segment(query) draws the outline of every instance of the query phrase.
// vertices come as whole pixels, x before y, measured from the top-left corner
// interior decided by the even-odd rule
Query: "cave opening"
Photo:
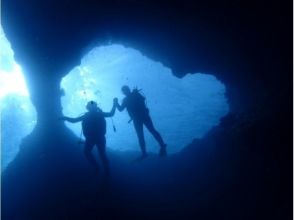
[[[1,26],[0,27],[0,49],[1,47],[0,56],[0,104],[1,126],[0,141],[1,139],[1,170],[2,172],[15,157],[19,151],[19,147],[23,138],[32,132],[37,122],[37,113],[35,108],[31,102],[30,96],[21,67],[14,61],[14,54],[10,44],[5,35]]]
[[[74,67],[71,71],[62,78],[60,86],[64,93],[61,100],[63,114],[68,116],[75,117],[82,114],[86,111],[85,106],[88,101],[95,100],[104,111],[110,111],[113,97],[118,97],[121,102],[123,96],[120,90],[123,85],[128,85],[132,88],[138,87],[146,98],[146,102],[155,125],[167,141],[170,154],[179,152],[196,138],[202,138],[209,130],[218,125],[220,121],[229,111],[225,85],[214,76],[210,74],[200,73],[187,73],[183,78],[178,78],[173,74],[172,70],[161,63],[150,59],[136,49],[130,48],[120,44],[111,44],[94,48],[83,57],[79,66]],[[1,143],[2,161],[2,172],[17,155],[22,139],[31,133],[37,122],[37,112],[31,101],[25,79],[20,66],[15,62],[10,44],[1,27],[1,37],[0,42],[2,50],[1,55],[0,75],[1,83]],[[107,139],[109,149],[117,151],[139,151],[137,138],[132,125],[128,122],[130,118],[126,112],[121,113],[117,112],[113,119],[107,119]],[[148,132],[144,132],[149,152],[158,152],[158,147],[155,141]],[[81,137],[81,124],[65,124],[77,137]],[[114,125],[118,129],[115,133],[113,129]]]
[[[80,65],[73,68],[61,81],[61,87],[64,92],[64,96],[61,99],[63,114],[72,117],[76,117],[82,114],[86,111],[85,106],[88,101],[93,100],[97,102],[100,108],[104,111],[110,111],[112,104],[113,97],[118,97],[120,101],[124,98],[120,90],[123,85],[127,85],[131,88],[138,88],[146,98],[146,103],[154,123],[168,144],[169,152],[174,153],[179,152],[195,138],[201,138],[212,128],[218,125],[221,118],[225,116],[229,111],[229,107],[226,96],[226,90],[225,85],[212,75],[203,73],[189,73],[182,78],[178,78],[173,75],[172,70],[161,63],[152,60],[145,56],[138,50],[119,44],[112,44],[108,45],[95,47],[82,58]],[[136,135],[132,123],[128,123],[130,119],[127,113],[116,112],[113,120],[107,119],[107,140],[109,149],[122,151],[139,150]],[[144,132],[149,152],[158,152],[158,145],[148,132]],[[77,124],[65,123],[77,136],[82,138],[80,122]],[[114,124],[117,129],[116,133],[113,128]]]

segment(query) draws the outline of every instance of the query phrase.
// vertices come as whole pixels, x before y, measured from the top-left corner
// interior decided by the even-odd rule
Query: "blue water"
[[[124,47],[123,45],[115,44],[111,45],[96,47],[83,57],[80,66],[75,67],[62,79],[61,86],[65,90],[65,95],[62,99],[63,113],[68,116],[75,117],[86,111],[85,106],[88,101],[95,100],[104,111],[110,111],[112,104],[112,99],[117,96],[121,102],[123,95],[120,88],[124,85],[128,85],[132,88],[138,87],[146,97],[148,107],[155,126],[162,135],[167,144],[170,153],[178,152],[188,144],[195,138],[200,138],[204,135],[213,127],[219,124],[219,120],[228,113],[229,108],[225,94],[225,87],[223,83],[218,80],[212,75],[201,73],[191,74],[187,74],[184,78],[180,79],[174,76],[171,69],[163,65],[159,62],[155,62],[142,54],[138,50]],[[113,119],[117,132],[113,131],[112,121],[107,119],[108,124],[107,139],[108,147],[114,150],[139,150],[137,138],[132,123],[128,123],[130,118],[126,112],[117,112]],[[146,129],[145,131],[146,143],[149,152],[158,152],[158,145]],[[66,124],[79,137],[81,133],[81,124]]]
[[[75,67],[61,80],[61,87],[66,94],[62,98],[63,113],[67,116],[76,117],[84,113],[86,103],[91,100],[97,101],[100,107],[105,111],[109,111],[114,97],[118,97],[121,103],[123,96],[120,89],[124,85],[128,85],[132,88],[138,87],[146,98],[147,105],[156,128],[161,134],[168,146],[169,153],[177,153],[194,139],[203,137],[210,129],[217,125],[222,117],[228,113],[229,108],[225,94],[226,90],[225,85],[212,75],[201,73],[188,73],[184,78],[180,79],[174,76],[171,69],[158,62],[152,60],[142,54],[138,50],[117,44],[94,48],[82,58],[80,66]],[[0,27],[0,43],[1,47],[0,56],[0,94],[2,170],[12,161],[18,152],[21,140],[32,131],[36,123],[36,111],[31,102],[27,86],[20,66],[14,61],[12,48]],[[126,112],[117,112],[112,120],[107,118],[107,145],[110,149],[118,151],[139,151],[138,142],[132,122],[128,123],[130,118]],[[148,152],[158,152],[158,145],[146,129],[145,136]],[[79,138],[81,133],[81,124],[65,123]],[[117,131],[112,130],[114,124]]]

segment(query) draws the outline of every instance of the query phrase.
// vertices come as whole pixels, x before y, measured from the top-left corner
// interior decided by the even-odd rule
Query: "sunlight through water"
[[[155,126],[162,135],[165,141],[168,145],[168,149],[170,153],[178,152],[194,139],[203,137],[210,129],[219,124],[220,119],[228,113],[229,108],[225,94],[225,88],[224,84],[211,75],[200,73],[192,74],[188,74],[181,79],[174,76],[171,69],[158,62],[153,61],[140,53],[140,51],[117,44],[96,47],[83,57],[81,61],[81,65],[75,67],[62,79],[61,87],[65,92],[65,96],[62,97],[63,114],[72,117],[76,117],[84,113],[86,103],[91,100],[97,101],[100,107],[105,111],[110,111],[112,104],[113,97],[118,97],[121,102],[123,96],[120,89],[124,85],[128,85],[132,88],[138,87],[146,98],[146,102]],[[128,123],[130,119],[126,111],[121,113],[117,111],[113,119],[107,119],[108,128],[107,133],[107,144],[110,149],[123,151],[128,150],[139,150],[137,139],[132,122]],[[158,152],[159,146],[145,129],[146,146],[149,152]],[[66,123],[67,126],[72,129],[78,137],[81,133],[81,125]],[[113,122],[117,129],[116,133],[113,129]]]
[[[0,28],[0,102],[1,124],[1,171],[14,159],[18,152],[22,139],[32,131],[36,123],[36,112],[34,107],[31,102],[25,79],[20,66],[14,61],[14,55],[9,42],[6,38],[1,25]]]

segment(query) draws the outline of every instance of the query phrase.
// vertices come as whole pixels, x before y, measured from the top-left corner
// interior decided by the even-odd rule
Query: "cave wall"
[[[182,152],[159,169],[157,162],[148,168],[149,164],[141,169],[159,176],[164,174],[166,187],[162,195],[158,192],[157,203],[149,206],[156,209],[149,217],[161,212],[160,202],[167,202],[171,208],[163,213],[170,217],[186,218],[190,214],[195,217],[203,215],[201,219],[219,219],[222,214],[225,219],[287,219],[291,204],[292,148],[291,144],[292,128],[292,49],[292,31],[291,2],[247,1],[207,1],[203,2],[189,1],[164,1],[104,0],[100,1],[14,0],[3,0],[1,17],[2,25],[15,53],[15,59],[22,67],[29,85],[32,100],[38,112],[38,125],[33,133],[22,144],[22,149],[16,159],[4,173],[2,181],[2,209],[5,216],[15,215],[23,219],[33,219],[30,212],[26,218],[22,215],[30,210],[41,219],[65,219],[69,216],[80,216],[93,214],[76,199],[83,199],[83,187],[89,183],[85,173],[86,164],[79,166],[83,162],[79,148],[73,148],[76,139],[56,118],[61,115],[59,83],[62,77],[73,67],[79,64],[81,57],[94,46],[113,42],[136,48],[151,59],[159,61],[173,70],[176,76],[181,77],[186,73],[195,72],[212,73],[226,85],[231,112],[235,114],[245,113],[246,117],[238,120],[229,117],[217,128],[200,141],[195,141]],[[123,213],[127,219],[138,219],[139,214],[132,216],[131,209],[144,212],[144,206],[133,206],[141,196],[133,196],[133,190],[128,191],[132,196],[122,194],[116,198],[121,203],[111,207],[112,213]],[[140,169],[126,166],[123,171],[131,179],[140,176]],[[120,162],[121,156],[111,156],[118,169],[126,162]],[[161,191],[160,184],[149,184],[151,189]],[[121,174],[117,174],[117,182],[122,181]],[[125,210],[121,210],[121,204],[129,205]],[[209,181],[209,187],[205,182],[199,183],[199,179]],[[177,165],[182,163],[185,168],[181,169]],[[194,168],[200,166],[203,170]],[[40,198],[40,191],[44,197]],[[214,212],[209,208],[216,208]]]
[[[287,9],[282,3],[274,3],[259,1],[254,3],[227,1],[217,3],[208,1],[204,3],[173,1],[93,1],[25,1],[2,1],[2,25],[15,53],[15,59],[22,65],[28,81],[34,103],[39,113],[39,122],[49,116],[48,112],[55,112],[54,116],[60,114],[59,91],[59,81],[74,66],[78,65],[83,54],[94,46],[112,42],[119,43],[138,49],[145,55],[170,67],[179,78],[187,73],[194,72],[212,73],[225,83],[228,89],[228,95],[232,111],[244,109],[249,105],[260,104],[260,100],[265,101],[267,97],[272,95],[273,86],[280,87],[281,83],[288,82],[286,73],[291,61],[279,55],[291,53],[288,45],[290,38],[290,21]],[[276,77],[280,72],[285,74],[281,80]],[[284,90],[289,89],[289,85],[283,85]]]

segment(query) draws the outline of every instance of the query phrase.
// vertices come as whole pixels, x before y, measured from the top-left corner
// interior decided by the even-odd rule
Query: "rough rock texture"
[[[22,66],[28,80],[33,102],[38,112],[38,124],[33,133],[24,140],[22,149],[15,160],[2,175],[2,219],[114,219],[119,217],[125,219],[290,219],[292,215],[292,125],[292,69],[291,61],[292,23],[290,2],[248,1],[207,1],[199,3],[191,1],[94,1],[46,0],[40,1],[2,0],[2,21],[5,32],[12,45],[17,62]],[[181,153],[162,161],[154,156],[143,163],[133,165],[129,162],[135,155],[120,155],[110,151],[113,172],[110,185],[98,180],[90,173],[74,137],[61,122],[54,120],[61,112],[59,83],[62,77],[74,66],[79,64],[81,56],[93,46],[111,42],[122,43],[138,49],[147,56],[172,68],[175,75],[180,77],[186,72],[202,72],[213,73],[226,84],[232,113],[224,119],[221,125],[201,140],[196,140]]]

